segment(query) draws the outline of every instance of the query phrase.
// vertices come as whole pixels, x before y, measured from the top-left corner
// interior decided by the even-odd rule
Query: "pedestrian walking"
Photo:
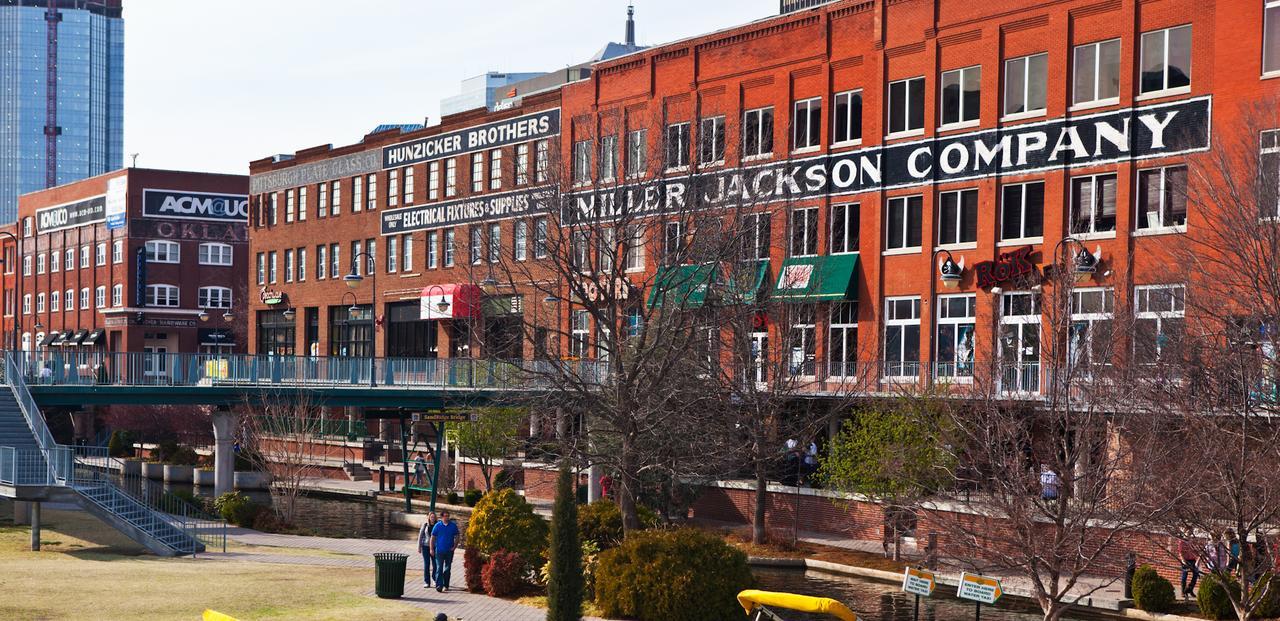
[[[1233,529],[1227,529],[1225,533],[1225,540],[1226,550],[1229,555],[1226,562],[1226,569],[1228,573],[1234,573],[1239,567],[1239,563],[1241,551],[1241,547],[1240,541]]]
[[[1200,557],[1200,551],[1196,545],[1187,539],[1180,539],[1178,546],[1178,550],[1181,563],[1181,594],[1184,599],[1192,598],[1200,573],[1199,565]]]
[[[435,512],[429,512],[423,524],[420,528],[418,536],[418,551],[423,556],[424,570],[424,585],[429,588],[432,582],[432,576],[434,569],[433,556],[431,552],[430,540],[432,529],[438,521]]]
[[[426,463],[422,453],[420,451],[414,460],[415,478],[415,485],[424,487],[425,483]]]
[[[435,524],[431,531],[430,546],[434,562],[434,579],[438,593],[448,591],[450,580],[453,555],[459,533],[459,527],[451,519],[448,511],[441,511],[439,522]]]

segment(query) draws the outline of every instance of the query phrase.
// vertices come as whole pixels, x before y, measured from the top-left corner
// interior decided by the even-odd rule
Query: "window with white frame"
[[[1045,113],[1047,96],[1047,73],[1048,53],[1040,53],[1006,60],[1004,64],[1005,69],[1004,96],[1002,111],[1005,116],[1032,116]]]
[[[919,195],[896,197],[888,199],[888,216],[885,221],[885,250],[893,250],[919,249],[922,242],[922,211],[923,197]]]
[[[23,266],[22,270],[24,276],[32,276],[32,255],[24,255],[23,260]]]
[[[888,378],[913,378],[919,376],[920,349],[920,297],[890,297],[884,299],[885,318],[884,333],[884,376]]]
[[[471,189],[473,193],[478,193],[483,191],[485,186],[484,167],[485,156],[483,152],[472,153],[471,160]]]
[[[69,248],[64,251],[64,270],[69,271],[74,268],[75,260],[75,249]]]
[[[811,149],[819,147],[821,143],[822,111],[821,97],[815,97],[794,102],[792,121],[792,150],[799,150]]]
[[[544,216],[535,220],[535,231],[533,249],[534,253],[534,257],[539,259],[546,258],[548,254],[548,220]]]
[[[398,272],[399,256],[398,238],[394,236],[389,236],[387,240],[386,265],[384,270],[388,273],[394,273]]]
[[[403,169],[403,198],[404,204],[409,205],[413,204],[415,197],[415,183],[414,166],[410,165]]]
[[[123,287],[120,283],[112,286],[111,301],[112,307],[123,307]],[[100,286],[95,289],[95,301],[98,308],[105,307],[105,287]]]
[[[890,136],[922,132],[924,125],[924,92],[925,82],[923,77],[917,77],[890,82],[889,89],[888,131]]]
[[[584,230],[573,230],[570,235],[570,264],[571,268],[578,272],[587,273],[591,272],[590,257],[590,242],[591,240],[590,231]]]
[[[1262,45],[1262,68],[1264,76],[1280,73],[1280,0],[1265,0]]]
[[[50,311],[57,312],[62,310],[62,297],[60,291],[55,290],[50,293]]]
[[[725,132],[725,116],[716,116],[714,117],[704,118],[700,121],[699,140],[699,153],[698,160],[700,164],[709,165],[723,163],[725,154],[726,137]]]
[[[498,190],[502,188],[503,167],[502,169],[503,153],[501,149],[494,149],[489,152],[489,186],[490,190]]]
[[[816,375],[816,309],[814,304],[796,304],[788,307],[790,324],[785,345],[787,350],[787,370],[790,375],[811,377]]]
[[[402,254],[401,267],[404,273],[412,273],[414,268],[413,261],[413,238],[412,234],[405,234],[401,236],[401,256]]]
[[[457,196],[457,158],[448,158],[445,164],[445,198]]]
[[[112,243],[112,250],[111,255],[113,264],[119,264],[123,262],[123,240],[116,239]]]
[[[1073,50],[1073,105],[1100,105],[1117,102],[1119,94],[1120,56],[1120,38],[1077,46]]]
[[[427,237],[427,269],[436,269],[439,264],[439,233],[436,231],[430,231]]]
[[[1001,307],[999,334],[999,353],[1001,365],[1000,389],[1007,392],[1035,392],[1039,390],[1040,368],[1040,301],[1037,293],[1031,292],[1007,292],[1000,297]]]
[[[641,176],[646,172],[648,166],[647,155],[647,130],[640,129],[627,132],[626,157],[626,173],[629,178]]]
[[[1114,232],[1116,224],[1116,190],[1117,178],[1115,173],[1101,174],[1071,178],[1071,232],[1076,235],[1097,233]]]
[[[1141,59],[1140,92],[1144,94],[1162,93],[1167,91],[1184,92],[1190,87],[1191,77],[1191,52],[1192,30],[1191,24],[1143,33],[1141,39]]]
[[[198,305],[200,308],[213,309],[230,309],[232,306],[232,293],[231,289],[224,287],[210,286],[208,287],[201,287],[198,291]]]
[[[482,229],[479,225],[474,225],[469,228],[468,236],[470,248],[470,260],[473,265],[477,265],[482,263],[484,255],[484,243]]]
[[[741,259],[746,260],[755,260],[768,259],[771,246],[771,212],[747,214],[742,217],[742,248]]]
[[[40,313],[45,311],[46,294],[43,292],[41,292],[36,294],[36,312]]]
[[[938,198],[938,246],[950,245],[972,244],[977,242],[978,190],[972,188],[962,190],[942,192]]]
[[[328,190],[329,186],[328,182],[323,182],[317,185],[318,190],[317,197],[318,195],[317,217],[324,218],[328,216]]]
[[[1041,238],[1043,234],[1044,186],[1043,180],[1025,183],[1007,184],[1001,187],[1001,241]]]
[[[284,281],[287,283],[291,283],[294,281],[295,267],[294,261],[295,257],[294,249],[287,249],[283,251],[284,255]]]
[[[592,142],[588,140],[575,141],[572,148],[573,161],[572,159],[572,180],[574,184],[585,184],[590,182],[591,176]]]
[[[528,222],[525,220],[518,220],[514,223],[513,246],[513,255],[516,261],[525,261],[527,258],[528,242]]]
[[[643,271],[645,266],[646,243],[645,238],[645,229],[644,225],[638,224],[628,225],[628,234],[626,242],[625,259],[625,265],[624,267],[626,271]]]
[[[1186,227],[1187,205],[1187,170],[1185,166],[1171,166],[1138,171],[1137,206],[1136,224],[1138,230],[1182,229]]]
[[[544,139],[536,142],[535,147],[534,177],[537,183],[546,183],[549,177],[550,156],[549,152],[550,146],[549,140]]]
[[[514,164],[515,172],[515,185],[520,186],[529,184],[529,156],[530,150],[529,143],[522,143],[515,146],[515,160]]]
[[[571,315],[571,323],[570,356],[575,359],[586,359],[589,349],[589,340],[590,336],[588,311],[584,310],[574,310]]]
[[[233,263],[233,249],[231,245],[227,244],[211,242],[207,242],[199,244],[198,251],[198,260],[201,265],[222,266],[231,266]]]
[[[295,192],[293,189],[285,190],[285,223],[292,223],[295,219]]]
[[[937,296],[937,321],[935,343],[936,352],[935,361],[935,377],[946,378],[972,378],[974,363],[976,315],[976,298],[974,294]]]
[[[257,278],[257,284],[262,285],[266,283],[266,259],[264,253],[259,252],[256,256]]]
[[[387,171],[387,207],[393,207],[398,206],[400,196],[399,169],[392,169]]]
[[[75,289],[67,289],[64,294],[64,311],[74,311],[76,307]]]
[[[81,245],[79,255],[79,262],[80,268],[86,268],[90,267],[90,245]]]
[[[1068,339],[1068,362],[1081,376],[1088,376],[1096,365],[1109,364],[1112,353],[1111,347],[1114,310],[1114,291],[1109,288],[1079,288],[1071,291],[1070,324]]]
[[[774,110],[771,106],[746,111],[744,115],[743,130],[743,158],[765,157],[773,153],[774,123]]]
[[[832,143],[836,145],[860,143],[862,138],[862,91],[859,89],[836,94],[833,99],[833,130]]]
[[[270,283],[274,284],[277,282],[278,268],[278,255],[276,251],[270,251],[268,254],[268,279]]]
[[[366,180],[366,186],[367,200],[366,205],[367,209],[371,211],[377,208],[378,193],[377,190],[377,173],[367,175]]]
[[[330,268],[329,273],[332,279],[339,279],[344,274],[341,270],[340,248],[342,247],[337,243],[332,243],[329,248],[329,256]]]
[[[79,290],[79,302],[81,310],[87,310],[90,308],[91,296],[90,288],[86,287]]]
[[[429,163],[427,167],[427,201],[433,201],[438,200],[440,196],[440,175],[441,163],[437,160]]]
[[[60,270],[59,252],[56,250],[50,252],[49,257],[49,264],[50,272],[55,273],[59,272]]]
[[[669,265],[673,265],[677,263],[684,246],[684,240],[681,222],[676,221],[663,223],[663,260]]]
[[[46,270],[47,254],[42,252],[37,255],[36,268],[36,274],[44,274]]]
[[[1185,326],[1185,287],[1181,285],[1154,285],[1135,287],[1134,309],[1135,313],[1134,340],[1135,355],[1138,363],[1151,363],[1176,359],[1178,348]]]
[[[617,178],[618,166],[618,140],[616,135],[609,135],[600,137],[599,172],[602,181],[612,181]]]
[[[297,277],[297,282],[303,282],[306,280],[307,266],[307,250],[305,247],[296,249]]]
[[[32,314],[32,298],[31,294],[24,294],[22,300],[22,314]]]
[[[341,211],[341,180],[336,180],[331,183],[332,196],[331,215],[334,216],[339,216]]]
[[[105,242],[96,244],[95,249],[95,264],[98,266],[103,266],[107,265],[107,248]]]
[[[308,186],[304,186],[299,189],[298,220],[301,221],[307,221],[308,201]]]
[[[838,254],[858,251],[860,240],[860,204],[856,203],[848,204],[833,204],[830,209],[829,219],[830,231],[829,240],[830,254]]]
[[[179,287],[166,284],[155,284],[153,285],[148,285],[146,291],[146,305],[153,307],[175,307],[179,306]]]
[[[497,263],[501,257],[501,228],[499,223],[491,223],[488,228],[488,261],[492,263]]]
[[[366,274],[374,274],[376,270],[377,244],[378,243],[376,239],[367,239],[365,243],[366,255],[365,259],[364,259]]]
[[[26,217],[23,221],[23,237],[30,237],[33,232],[33,217]]]
[[[828,375],[835,377],[856,377],[858,316],[857,301],[843,300],[831,303],[827,349],[828,357]]]
[[[599,232],[599,242],[597,245],[597,271],[602,274],[611,274],[614,270],[615,259],[617,250],[616,229],[611,227],[602,227]]]
[[[796,208],[791,210],[789,227],[790,237],[789,256],[805,256],[816,255],[818,250],[818,208],[813,206],[808,208]]]
[[[690,123],[686,122],[667,124],[665,135],[665,146],[664,167],[668,170],[679,170],[689,166],[690,148]]]
[[[180,245],[176,242],[164,240],[152,240],[145,243],[146,260],[150,263],[179,263],[180,259]]]
[[[456,241],[456,230],[452,228],[445,230],[443,253],[443,265],[447,268],[455,266]]]
[[[944,128],[950,126],[970,125],[978,122],[980,117],[981,81],[981,66],[974,66],[943,72],[941,78],[941,124]]]
[[[1258,180],[1259,186],[1259,213],[1261,218],[1280,218],[1280,129],[1273,129],[1260,132],[1260,146]]]
[[[278,222],[279,192],[273,192],[270,195],[269,224],[273,226]]]
[[[324,244],[316,245],[316,278],[319,280],[325,280],[328,276],[328,247]]]

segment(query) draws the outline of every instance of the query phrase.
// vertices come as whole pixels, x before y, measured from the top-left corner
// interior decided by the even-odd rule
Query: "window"
[[[364,269],[362,266],[362,260],[365,256],[363,250],[363,242],[359,240],[351,242],[349,268],[349,274],[354,274],[359,275],[364,273]]]
[[[1181,165],[1155,169],[1143,170],[1138,171],[1137,226],[1138,230],[1154,230],[1186,227],[1187,205],[1186,201],[1187,169]]]
[[[923,132],[924,124],[924,77],[916,77],[889,83],[889,136]]]
[[[626,241],[624,270],[628,271],[643,271],[645,264],[645,230],[643,225],[633,224],[628,226],[628,235]]]
[[[328,275],[328,249],[326,245],[322,244],[316,247],[316,276],[318,280],[325,280]]]
[[[398,271],[399,250],[398,243],[398,238],[394,236],[390,236],[387,240],[387,250],[385,271],[388,273],[394,273]]]
[[[663,257],[667,264],[672,265],[677,263],[679,255],[684,246],[684,242],[682,232],[682,227],[680,222],[668,222],[664,224],[663,249]]]
[[[231,289],[223,287],[210,286],[212,287],[203,287],[198,290],[198,306],[201,308],[214,309],[230,309],[232,306]]]
[[[31,237],[33,230],[33,221],[32,217],[26,217],[23,221],[23,237]]]
[[[502,168],[502,157],[503,153],[501,149],[490,150],[489,165],[489,186],[491,190],[501,190],[503,173]]]
[[[54,273],[59,272],[61,264],[59,260],[59,252],[56,250],[49,252],[49,270]]]
[[[1260,146],[1258,180],[1259,186],[1259,204],[1260,218],[1280,218],[1280,129],[1274,129],[1260,132]]]
[[[1071,366],[1084,365],[1083,374],[1087,376],[1091,367],[1109,363],[1111,354],[1112,324],[1114,305],[1114,290],[1099,288],[1081,288],[1072,291],[1070,324],[1068,340],[1068,362]]]
[[[488,258],[489,262],[494,263],[499,262],[501,255],[501,226],[497,223],[491,223],[488,229]]]
[[[179,290],[176,286],[164,284],[157,284],[153,285],[148,285],[146,291],[146,306],[174,307],[179,306]]]
[[[367,209],[371,211],[377,209],[377,200],[378,196],[377,191],[377,176],[376,173],[367,175],[366,192],[367,190]]]
[[[793,107],[792,126],[792,150],[802,150],[820,147],[822,122],[821,111],[821,98],[811,98],[795,102]]]
[[[123,287],[120,283],[112,286],[111,301],[112,307],[123,307]],[[95,305],[100,308],[105,306],[105,287],[100,286],[95,289]]]
[[[1101,105],[1118,102],[1119,88],[1119,77],[1120,39],[1106,41],[1078,46],[1074,49],[1074,58],[1073,105]]]
[[[455,264],[456,238],[456,230],[451,228],[445,231],[444,252],[444,267],[453,267]]]
[[[303,282],[306,280],[307,260],[307,252],[306,248],[298,248],[296,251],[297,273],[297,282]]]
[[[590,231],[582,230],[576,230],[571,233],[570,265],[576,272],[590,273]]]
[[[528,222],[524,220],[517,220],[514,225],[514,230],[513,255],[516,260],[523,261],[527,259],[528,229]]]
[[[23,272],[24,276],[28,276],[32,275],[32,259],[31,255],[25,255],[23,258]]]
[[[287,249],[283,251],[284,257],[284,280],[287,284],[293,282],[295,273],[294,260],[295,255],[293,249]]]
[[[1110,232],[1115,230],[1116,216],[1116,173],[1071,178],[1071,200],[1072,234],[1084,234]]]
[[[576,359],[585,359],[589,350],[589,315],[587,310],[573,310],[571,316],[571,324],[570,357]]]
[[[855,203],[851,204],[836,204],[831,206],[829,215],[830,227],[830,254],[836,254],[858,251],[860,238],[860,204]]]
[[[86,268],[90,267],[90,248],[87,244],[80,247],[79,258],[79,263],[81,268]]]
[[[664,162],[665,168],[669,170],[678,170],[686,168],[689,164],[690,134],[690,126],[689,122],[669,124],[666,129],[665,153]]]
[[[22,309],[23,314],[32,314],[32,298],[31,294],[23,294]]]
[[[1264,74],[1272,74],[1280,71],[1280,0],[1266,0],[1264,12],[1263,54],[1262,67]]]
[[[771,247],[771,213],[763,213],[747,214],[742,217],[742,226],[741,237],[742,248],[741,259],[746,260],[753,260],[768,259]]]
[[[266,270],[265,257],[264,253],[259,252],[256,256],[257,276],[257,284],[262,285],[266,283]]]
[[[941,123],[944,127],[949,126],[973,124],[979,120],[980,110],[980,96],[981,66],[975,66],[944,72],[941,78],[942,85],[941,100]]]
[[[484,171],[484,153],[480,152],[472,154],[471,159],[471,189],[473,193],[478,193],[483,191],[485,182]]]
[[[62,308],[62,299],[60,291],[55,290],[50,293],[50,310],[54,312],[60,311]]]
[[[365,269],[367,274],[374,274],[376,271],[377,241],[374,239],[367,239],[365,245],[366,255],[364,261],[366,265]]]
[[[353,195],[352,208],[352,212],[359,212],[363,209],[364,203],[364,180],[362,176],[357,176],[352,178],[352,197]]]
[[[341,181],[332,181],[332,199],[331,216],[339,216],[341,209]]]
[[[470,251],[470,260],[473,265],[479,265],[483,260],[483,253],[484,241],[481,227],[478,225],[474,225],[469,228],[468,235]]]
[[[1002,187],[1001,202],[1001,239],[1006,241],[1020,239],[1042,238],[1043,231],[1044,183],[1040,181],[1006,185]]]
[[[340,245],[336,243],[330,244],[329,253],[329,258],[330,266],[329,273],[332,279],[337,279],[342,276],[340,254]]]
[[[939,296],[937,302],[938,313],[936,331],[935,377],[944,378],[969,378],[973,375],[976,315],[976,299],[974,294]]]
[[[439,232],[433,231],[428,233],[427,244],[427,269],[436,269],[438,265],[439,239]]]
[[[1177,27],[1143,33],[1141,40],[1141,65],[1140,92],[1144,94],[1160,93],[1165,91],[1176,90],[1186,91],[1190,87],[1191,75],[1191,47],[1192,29],[1191,24]]]
[[[67,248],[64,253],[64,270],[68,271],[72,270],[74,266],[75,254],[75,250],[72,248]]]
[[[591,153],[592,145],[590,140],[577,141],[573,145],[572,178],[574,184],[585,184],[590,182],[591,176]]]
[[[717,164],[724,162],[725,146],[725,116],[703,118],[700,123],[699,144],[699,151],[698,162],[707,165]]]
[[[884,350],[885,361],[884,376],[888,378],[914,378],[919,376],[920,331],[920,301],[918,297],[884,298],[885,317]]]
[[[107,250],[105,242],[102,242],[95,245],[95,266],[103,266],[107,265]],[[175,258],[173,262],[176,262],[177,253],[175,252],[174,256]],[[175,247],[177,246],[176,242],[172,242]]]
[[[831,303],[828,347],[829,365],[829,375],[836,377],[856,377],[858,310],[857,301],[838,301]]]
[[[1153,363],[1175,357],[1184,326],[1185,304],[1185,287],[1180,285],[1135,286],[1135,313],[1134,344],[1137,361],[1141,363]]]
[[[270,206],[268,224],[273,227],[278,222],[279,194],[277,191],[270,194]]]
[[[64,296],[64,311],[74,311],[76,307],[75,290],[73,289],[66,289]]]
[[[46,262],[47,257],[46,253],[43,252],[37,255],[37,274],[44,274],[46,270]]]
[[[403,169],[403,201],[405,205],[410,205],[414,203],[415,197],[415,178],[413,166],[408,166]]]
[[[862,90],[854,90],[835,95],[833,106],[833,133],[832,142],[837,145],[861,142],[862,136]]]
[[[527,185],[529,181],[529,166],[528,162],[529,154],[529,143],[520,143],[515,148],[515,185],[520,186]]]
[[[770,155],[773,151],[774,119],[774,111],[772,107],[768,107],[747,111],[744,116],[743,131],[743,158],[761,157]]]
[[[112,243],[112,250],[111,255],[113,264],[119,264],[123,262],[123,240],[116,239]]]
[[[616,134],[601,137],[600,141],[599,170],[600,178],[604,181],[612,181],[617,178],[618,164],[618,143]]]
[[[268,254],[268,279],[270,283],[275,284],[277,280],[278,257],[276,251],[270,251]]]
[[[647,130],[641,129],[628,132],[627,137],[626,168],[627,177],[637,177],[643,175],[647,169]]]
[[[428,164],[428,190],[427,201],[434,201],[439,199],[440,181],[440,161],[433,161]]]
[[[457,192],[457,158],[451,158],[446,160],[445,173],[445,198],[456,196]]]
[[[291,189],[285,191],[286,198],[285,203],[285,223],[292,223],[295,219],[295,191]]]
[[[1044,113],[1046,109],[1047,77],[1047,69],[1048,53],[1042,53],[1006,60],[1005,64],[1003,114],[1007,116],[1021,115],[1032,116]]]
[[[299,221],[307,221],[308,199],[308,188],[305,186],[299,189],[298,218]]]
[[[198,249],[198,261],[202,265],[231,266],[233,261],[232,256],[232,246],[220,243],[201,243]]]
[[[88,310],[90,307],[90,289],[86,287],[80,290],[79,295],[79,302],[81,310]]]
[[[329,185],[327,182],[318,183],[318,198],[317,217],[324,218],[328,216],[328,189]]]
[[[535,220],[534,257],[540,259],[547,257],[548,249],[548,220],[545,217]]]
[[[549,141],[544,139],[536,142],[535,161],[535,178],[537,183],[544,183],[548,180],[549,170]]]
[[[808,376],[814,376],[816,371],[816,314],[814,304],[800,304],[791,307],[790,329],[787,334],[788,368],[789,375]]]
[[[1040,303],[1037,294],[1029,292],[1011,292],[1002,295],[998,343],[1000,364],[999,382],[1001,391],[1026,393],[1038,392],[1040,384]]]
[[[978,189],[967,189],[940,193],[938,203],[938,245],[946,245],[971,244],[977,242],[978,196]]]
[[[387,171],[387,207],[393,207],[398,206],[400,197],[399,176],[399,169],[393,169]]]
[[[599,241],[597,249],[597,260],[598,272],[604,274],[610,274],[614,271],[615,261],[617,251],[616,228],[604,227],[599,231]]]
[[[818,247],[818,207],[800,208],[791,210],[790,233],[790,256],[801,256],[816,255]]]
[[[402,270],[406,273],[411,273],[413,270],[413,239],[412,234],[403,234],[401,238]]]
[[[146,258],[149,263],[179,263],[179,252],[180,248],[177,242],[161,240],[152,240],[146,242],[145,247]]]
[[[886,220],[886,237],[885,250],[891,250],[915,249],[921,247],[922,237],[921,232],[922,204],[923,200],[921,195],[902,197],[896,197],[888,199],[888,216]]]

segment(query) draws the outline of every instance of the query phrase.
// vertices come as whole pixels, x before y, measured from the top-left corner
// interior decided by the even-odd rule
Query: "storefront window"
[[[289,356],[295,355],[296,330],[294,321],[284,318],[284,309],[274,310],[258,311],[257,323],[258,343],[257,351],[259,354]]]
[[[344,357],[369,357],[373,355],[373,340],[374,326],[372,309],[370,305],[354,306],[354,311],[345,306],[329,307],[330,355]]]

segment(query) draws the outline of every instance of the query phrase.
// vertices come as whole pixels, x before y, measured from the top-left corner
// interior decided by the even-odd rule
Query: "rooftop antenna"
[[[131,168],[136,168],[136,164],[138,156],[141,154],[139,153],[132,153],[131,155],[132,165],[131,163]]]
[[[635,39],[634,4],[629,2],[627,13],[625,44],[628,46],[632,47],[636,46]]]

